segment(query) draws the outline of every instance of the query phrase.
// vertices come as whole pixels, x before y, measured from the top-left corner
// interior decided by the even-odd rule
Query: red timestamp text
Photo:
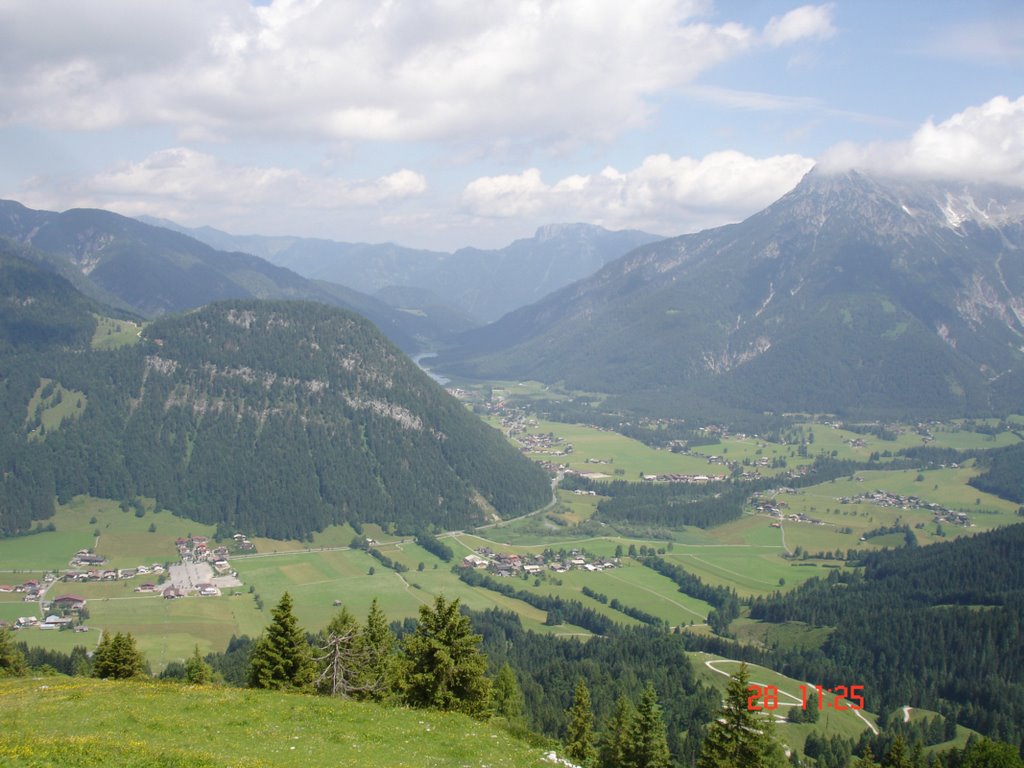
[[[816,705],[818,710],[832,709],[837,711],[852,710],[860,710],[864,709],[863,685],[839,685],[829,689],[819,685],[809,687],[801,684],[799,687],[801,692],[800,703],[803,710],[807,710],[811,692],[816,694]],[[748,694],[747,711],[775,711],[779,706],[779,689],[775,686],[764,686],[753,684],[747,686]],[[791,698],[796,699],[790,694],[784,694]]]

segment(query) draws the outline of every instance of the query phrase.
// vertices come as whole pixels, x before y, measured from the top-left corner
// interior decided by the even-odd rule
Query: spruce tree
[[[641,697],[634,723],[632,752],[635,768],[668,768],[671,760],[667,738],[667,730],[657,700],[657,692],[650,681]]]
[[[458,599],[448,603],[443,596],[437,596],[432,606],[421,606],[419,621],[415,631],[406,639],[404,646],[406,669],[404,682],[406,702],[412,706],[462,712],[477,717],[485,717],[488,713],[490,698],[490,681],[486,676],[486,658],[479,648],[482,637],[473,633],[469,618],[460,613]]]
[[[612,717],[607,722],[601,738],[598,753],[598,765],[602,768],[619,768],[630,765],[634,723],[636,712],[631,702],[626,697],[620,697],[617,701]]]
[[[744,662],[728,684],[724,704],[716,719],[709,726],[697,763],[697,768],[771,768],[785,766],[785,758],[781,748],[774,739],[774,729],[771,721],[748,709],[748,696],[749,674],[747,666]]]
[[[313,665],[310,659],[309,647],[304,634],[292,612],[292,600],[286,591],[272,613],[272,620],[265,632],[254,645],[250,659],[249,685],[255,688],[276,689],[307,689],[313,682]]]
[[[501,668],[494,682],[493,687],[492,699],[496,716],[505,717],[509,722],[518,722],[522,719],[525,707],[523,696],[515,674],[507,661]]]
[[[134,637],[129,633],[118,633],[112,637],[105,630],[94,654],[92,673],[94,677],[106,679],[127,679],[143,675],[145,671],[145,663],[141,654],[137,649]]]
[[[5,627],[0,630],[0,677],[24,676],[28,671],[24,654],[15,646],[11,630]]]
[[[576,684],[572,704],[568,711],[568,723],[565,740],[566,754],[569,760],[585,768],[589,768],[596,758],[596,753],[593,730],[594,718],[589,690],[584,679],[580,677]]]
[[[364,649],[364,667],[362,671],[362,690],[358,693],[359,698],[380,702],[388,701],[394,696],[397,684],[396,675],[396,639],[388,624],[386,616],[379,606],[375,597],[368,612],[366,625],[361,638]]]
[[[201,656],[197,645],[196,644],[193,655],[185,662],[185,678],[187,683],[195,685],[204,685],[213,682],[213,670],[205,661]]]
[[[341,611],[333,617],[324,630],[319,634],[317,642],[319,653],[315,659],[317,671],[315,686],[318,692],[330,695],[345,697],[353,696],[361,687],[361,678],[365,665],[365,661],[361,639],[362,630],[357,621],[344,606]]]

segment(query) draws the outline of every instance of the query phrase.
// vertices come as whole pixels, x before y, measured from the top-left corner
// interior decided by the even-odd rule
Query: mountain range
[[[721,410],[851,412],[897,415],[979,413],[1019,406],[1024,387],[1024,189],[891,180],[856,173],[828,174],[814,170],[787,196],[740,223],[648,244],[605,266],[601,270],[485,327],[470,331],[435,361],[437,370],[473,377],[561,382],[573,389],[611,393],[666,413]]]
[[[521,306],[535,302],[555,290],[591,274],[610,261],[642,245],[662,239],[658,236],[635,230],[612,231],[590,224],[551,224],[539,228],[531,238],[520,239],[503,248],[490,250],[463,248],[451,253],[412,249],[392,244],[349,243],[323,239],[292,237],[237,236],[209,227],[185,228],[167,220],[143,217],[143,221],[175,230],[222,250],[253,253],[311,279],[333,282],[376,297],[397,308],[437,310],[442,307],[464,316],[473,326],[488,323]]]
[[[463,321],[449,327],[424,313],[400,312],[381,301],[341,285],[310,280],[251,254],[218,250],[191,237],[103,210],[74,209],[60,213],[30,209],[14,201],[0,201],[0,236],[23,246],[20,254],[64,276],[84,294],[103,303],[147,318],[192,309],[214,301],[232,298],[291,299],[315,301],[348,309],[368,317],[405,351],[416,352],[426,340],[468,327]]]

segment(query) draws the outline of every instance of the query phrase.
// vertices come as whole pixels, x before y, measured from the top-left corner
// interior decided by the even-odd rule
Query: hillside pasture
[[[127,320],[117,319],[99,315],[95,315],[97,325],[90,346],[95,350],[109,350],[137,343],[140,339],[140,335],[143,325]]]

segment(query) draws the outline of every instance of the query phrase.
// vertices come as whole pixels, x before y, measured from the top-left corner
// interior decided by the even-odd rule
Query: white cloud
[[[792,10],[780,17],[773,17],[765,27],[764,38],[771,45],[777,47],[793,43],[803,39],[827,39],[835,35],[837,31],[832,22],[833,5],[829,3],[821,6],[806,5]]]
[[[418,2],[281,0],[256,8],[246,0],[205,1],[103,0],[59,5],[0,0],[0,124],[25,124],[76,130],[143,124],[170,125],[184,137],[237,135],[310,136],[329,139],[422,140],[497,140],[511,136],[558,141],[568,136],[603,140],[644,121],[657,94],[693,81],[699,74],[760,44],[758,31],[733,21],[715,25],[699,20],[705,4],[696,0],[636,0],[628,6],[601,0],[501,0],[483,4],[469,0]],[[770,22],[764,36],[774,46],[829,33],[830,6],[804,6]]]
[[[126,215],[148,214],[198,224],[238,220],[254,223],[269,215],[305,218],[386,203],[394,203],[421,195],[428,189],[426,179],[418,173],[405,168],[374,180],[343,180],[331,177],[314,177],[295,170],[270,167],[226,165],[211,155],[180,146],[153,153],[141,161],[110,169],[69,185],[50,178],[34,178],[27,183],[23,198],[29,204],[45,208],[92,207],[110,208]]]
[[[830,149],[820,160],[823,170],[841,170],[855,168],[882,174],[928,178],[947,178],[999,182],[1024,187],[1024,96],[1014,101],[1000,95],[979,106],[971,107],[938,124],[928,120],[907,141],[873,144],[862,146],[846,143]]]
[[[592,175],[573,175],[551,184],[543,182],[539,171],[531,168],[521,174],[480,178],[467,185],[463,195],[463,204],[472,215],[485,219],[529,215],[542,211],[546,221],[586,221],[612,228],[638,228],[665,234],[676,234],[736,221],[764,207],[792,188],[813,164],[813,160],[795,154],[760,159],[729,151],[711,154],[701,159],[656,155],[648,156],[638,168],[625,172],[610,167]]]

